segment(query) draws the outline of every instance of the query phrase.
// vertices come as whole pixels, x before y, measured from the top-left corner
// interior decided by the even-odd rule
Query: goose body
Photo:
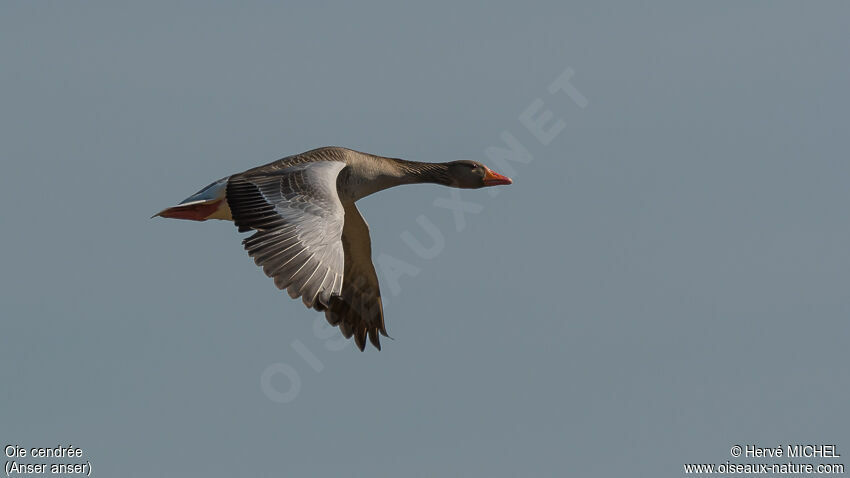
[[[218,180],[175,206],[162,211],[154,216],[202,221],[212,219],[232,220],[241,232],[254,232],[242,242],[247,252],[280,289],[285,289],[292,298],[300,297],[306,306],[324,312],[329,324],[339,327],[346,339],[353,337],[359,349],[364,350],[367,338],[380,351],[379,334],[387,336],[378,280],[371,259],[371,244],[368,226],[354,204],[357,200],[384,189],[404,184],[433,183],[462,188],[477,188],[511,183],[510,179],[495,173],[482,164],[471,161],[457,161],[446,163],[425,163],[378,156],[338,147],[325,147],[295,155]]]

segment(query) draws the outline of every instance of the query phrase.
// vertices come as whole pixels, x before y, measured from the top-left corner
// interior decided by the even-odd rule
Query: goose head
[[[513,184],[511,179],[495,172],[479,162],[468,160],[459,160],[447,163],[448,168],[448,174],[451,180],[451,186],[467,189],[474,189],[492,186]]]

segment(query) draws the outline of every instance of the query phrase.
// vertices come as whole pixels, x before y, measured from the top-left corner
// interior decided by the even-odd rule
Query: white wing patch
[[[346,163],[335,161],[320,161],[299,164],[271,172],[231,176],[227,186],[227,198],[234,221],[241,229],[258,231],[242,242],[249,254],[279,288],[284,289],[294,298],[301,297],[307,307],[328,307],[332,296],[341,294],[344,268],[344,254],[341,239],[345,214],[337,193],[336,178]]]

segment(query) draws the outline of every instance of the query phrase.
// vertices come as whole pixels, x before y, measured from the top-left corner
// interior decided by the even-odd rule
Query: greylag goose
[[[175,206],[166,209],[153,216],[200,221],[219,219],[233,221],[240,232],[254,231],[242,242],[247,252],[280,289],[285,289],[293,299],[300,297],[306,306],[324,312],[329,324],[338,327],[346,339],[353,336],[358,349],[365,350],[366,337],[380,351],[379,333],[387,337],[378,279],[371,258],[371,244],[368,226],[354,204],[357,200],[381,190],[402,184],[435,183],[458,188],[475,188],[511,184],[512,180],[493,171],[478,162],[463,160],[444,163],[417,162],[378,156],[338,147],[325,147],[295,155],[218,180]]]

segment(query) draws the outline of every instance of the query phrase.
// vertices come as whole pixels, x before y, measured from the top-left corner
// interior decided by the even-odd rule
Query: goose
[[[371,243],[368,226],[355,205],[356,201],[381,190],[404,184],[433,183],[451,187],[471,189],[511,184],[512,180],[491,170],[479,162],[464,160],[441,163],[418,162],[369,154],[339,147],[321,147],[217,180],[175,206],[164,209],[152,217],[202,221],[213,219],[233,221],[240,232],[254,232],[242,242],[249,255],[279,289],[286,290],[293,299],[301,298],[306,307],[322,312],[331,326],[338,326],[345,339],[353,337],[357,347],[363,352],[367,337],[376,349],[381,350],[379,334],[387,337],[379,283],[371,257]]]

